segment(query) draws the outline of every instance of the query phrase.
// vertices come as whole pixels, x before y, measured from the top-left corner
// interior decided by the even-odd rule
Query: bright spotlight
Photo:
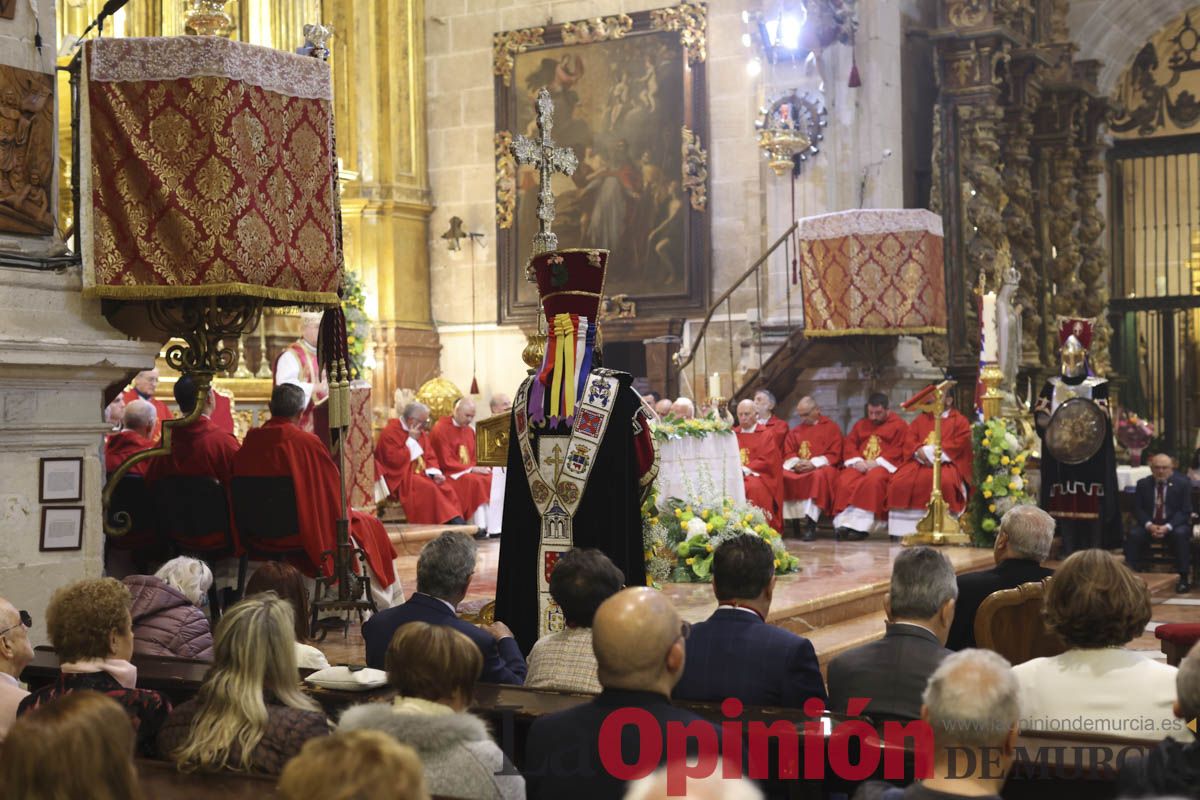
[[[754,58],[749,60],[746,67],[747,74],[752,77],[756,77],[760,74],[762,67],[761,62],[758,58]]]

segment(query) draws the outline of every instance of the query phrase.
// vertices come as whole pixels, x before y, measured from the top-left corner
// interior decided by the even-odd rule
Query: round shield
[[[1061,463],[1074,465],[1086,462],[1100,450],[1107,431],[1106,414],[1092,399],[1076,397],[1068,400],[1057,408],[1048,425],[1045,436],[1045,446],[1050,455]]]

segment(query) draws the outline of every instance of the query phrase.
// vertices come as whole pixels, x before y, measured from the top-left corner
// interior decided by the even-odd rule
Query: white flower
[[[1024,482],[1021,476],[1011,476],[1010,484],[1012,484],[1013,491],[1018,491],[1024,488]]]
[[[693,517],[687,524],[686,530],[688,538],[699,535],[703,535],[707,533],[706,522],[698,517]]]
[[[1005,438],[1007,448],[1013,451],[1017,451],[1019,448],[1019,443],[1016,437],[1011,433],[1006,433]]]

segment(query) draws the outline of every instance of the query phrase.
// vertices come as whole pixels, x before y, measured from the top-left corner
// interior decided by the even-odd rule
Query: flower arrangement
[[[735,504],[731,499],[703,504],[670,498],[659,506],[652,497],[643,508],[643,531],[648,583],[657,586],[664,582],[709,582],[711,578],[713,552],[721,543],[741,535],[756,535],[767,541],[775,552],[776,574],[794,572],[798,567],[798,560],[787,551],[779,534],[767,524],[762,511],[756,507],[745,503]]]
[[[364,358],[367,344],[370,338],[370,321],[365,310],[366,300],[361,281],[355,272],[346,269],[343,274],[343,294],[341,303],[346,322],[348,351],[350,359],[351,378],[362,377]]]
[[[715,412],[705,416],[692,419],[684,419],[673,414],[669,414],[658,422],[652,425],[652,434],[656,441],[663,442],[688,438],[701,439],[711,434],[725,435],[732,433],[732,426],[718,417]]]
[[[1003,419],[994,419],[973,425],[973,481],[975,489],[967,510],[973,541],[980,546],[992,546],[1003,514],[1016,505],[1035,502],[1026,492],[1025,465],[1030,453],[1024,449],[1013,425]]]
[[[1134,412],[1123,411],[1117,426],[1116,435],[1117,440],[1130,452],[1132,466],[1137,466],[1141,465],[1141,457],[1143,452],[1153,439],[1155,430],[1154,425],[1150,422],[1141,418]]]

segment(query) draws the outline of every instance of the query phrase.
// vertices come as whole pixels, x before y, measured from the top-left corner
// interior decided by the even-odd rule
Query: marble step
[[[424,543],[435,538],[445,531],[453,531],[472,536],[479,532],[479,527],[474,525],[430,525],[399,523],[386,523],[385,528],[398,556],[410,555],[414,556],[418,555]]]

